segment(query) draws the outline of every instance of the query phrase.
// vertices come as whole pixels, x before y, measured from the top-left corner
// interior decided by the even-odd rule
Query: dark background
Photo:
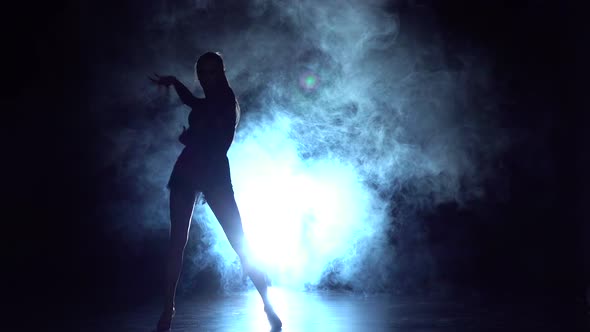
[[[5,215],[6,260],[9,279],[8,288],[20,308],[32,303],[48,304],[38,315],[47,319],[62,318],[75,312],[108,312],[122,306],[145,303],[158,294],[157,253],[138,258],[117,239],[111,239],[101,224],[100,214],[104,192],[97,189],[109,176],[90,172],[97,160],[96,135],[100,129],[84,113],[95,64],[123,61],[126,39],[135,38],[141,24],[141,1],[101,2],[82,6],[76,2],[24,4],[5,13],[4,32],[4,113],[8,115],[4,159],[8,188],[4,202],[11,212]],[[505,296],[546,297],[557,303],[581,305],[590,284],[588,205],[588,116],[586,22],[581,5],[568,1],[451,1],[392,1],[391,8],[400,12],[402,22],[416,13],[417,5],[427,5],[434,8],[449,40],[471,41],[485,47],[498,71],[506,72],[509,88],[504,92],[517,102],[507,107],[501,117],[505,126],[530,130],[536,136],[511,147],[504,160],[509,169],[510,199],[500,204],[491,199],[462,212],[452,205],[442,206],[421,219],[436,259],[447,266],[440,277],[457,295],[467,290]],[[428,295],[438,286],[419,282],[407,293]],[[445,220],[434,224],[428,220]]]

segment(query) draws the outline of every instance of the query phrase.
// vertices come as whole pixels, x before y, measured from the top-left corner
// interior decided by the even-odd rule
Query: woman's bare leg
[[[165,280],[165,296],[164,309],[158,325],[158,330],[167,330],[170,326],[171,321],[175,308],[175,297],[177,285],[181,272],[183,261],[184,250],[187,243],[191,220],[195,202],[197,196],[194,192],[186,190],[172,188],[170,191],[170,219],[171,223],[170,232],[170,241],[168,250]]]
[[[240,215],[234,196],[233,190],[230,188],[206,192],[205,198],[223,229],[230,243],[240,258],[243,268],[249,276],[260,295],[264,304],[265,311],[273,328],[280,328],[282,323],[274,311],[268,297],[268,289],[265,275],[259,268],[249,263],[247,246]]]

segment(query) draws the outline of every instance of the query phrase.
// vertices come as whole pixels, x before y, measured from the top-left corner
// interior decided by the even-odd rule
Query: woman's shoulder
[[[237,101],[236,97],[231,89],[230,90],[223,94],[211,99],[205,99],[206,106],[211,107],[235,107],[237,103]]]

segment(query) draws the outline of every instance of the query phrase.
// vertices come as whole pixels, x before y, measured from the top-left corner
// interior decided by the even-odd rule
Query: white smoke
[[[494,102],[485,61],[477,54],[459,54],[461,68],[452,68],[446,63],[445,46],[435,32],[427,38],[413,27],[401,25],[399,18],[376,1],[304,1],[253,1],[249,3],[201,2],[166,7],[164,12],[154,13],[152,22],[146,30],[153,36],[154,67],[164,74],[175,74],[188,85],[193,84],[192,63],[198,55],[208,50],[221,51],[225,59],[228,78],[240,100],[243,114],[235,142],[229,153],[235,192],[247,235],[258,259],[275,283],[297,287],[320,284],[322,280],[349,285],[356,289],[383,289],[391,286],[390,272],[395,262],[395,252],[388,240],[393,218],[409,218],[397,222],[411,222],[411,211],[423,210],[448,201],[466,202],[481,195],[481,181],[494,172],[485,164],[506,142],[493,123]],[[152,116],[148,121],[134,120],[137,126],[114,133],[111,138],[118,150],[109,152],[113,161],[122,160],[120,176],[134,176],[129,180],[144,197],[138,208],[143,211],[144,228],[166,228],[168,223],[165,184],[180,146],[174,141],[189,112],[176,110]],[[210,210],[197,210],[196,218],[200,224],[201,246],[189,247],[188,253],[196,270],[215,264],[225,285],[232,286],[239,273],[236,257]],[[163,107],[160,94],[145,83],[138,84],[136,96],[147,109]],[[152,69],[130,67],[126,74],[143,79]],[[167,108],[182,108],[172,94]],[[392,204],[405,213],[391,216]]]

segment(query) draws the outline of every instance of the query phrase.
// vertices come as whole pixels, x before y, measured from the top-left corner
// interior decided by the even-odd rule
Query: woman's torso
[[[227,152],[233,141],[236,126],[237,114],[236,110],[237,104],[234,94],[231,90],[222,97],[201,99],[193,106],[188,118],[189,127],[185,133],[186,138],[183,142],[188,150],[202,158],[207,159],[216,159],[220,157],[225,157]]]

